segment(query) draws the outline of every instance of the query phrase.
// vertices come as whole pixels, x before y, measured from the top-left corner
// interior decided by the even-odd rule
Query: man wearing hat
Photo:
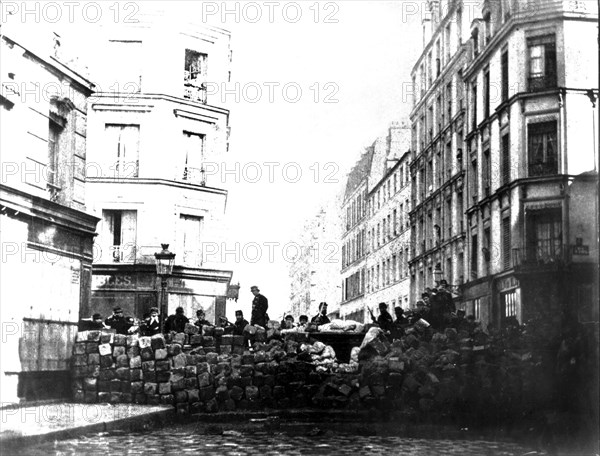
[[[252,302],[251,325],[257,325],[266,328],[268,319],[267,314],[268,304],[268,300],[264,295],[260,294],[260,289],[256,286],[252,286],[250,290],[254,296],[254,298]]]
[[[147,336],[152,336],[161,333],[161,323],[158,312],[158,308],[152,307],[150,310],[150,315],[145,318],[142,323],[140,328],[142,335]]]
[[[116,330],[117,334],[127,335],[129,329],[131,325],[127,321],[120,306],[113,307],[113,315],[107,318],[105,321],[106,326]]]
[[[330,319],[327,316],[327,306],[328,306],[326,302],[321,302],[319,305],[319,313],[311,319],[311,323],[313,323],[317,325],[321,325],[325,324],[330,323]]]
[[[98,330],[105,329],[106,327],[103,322],[102,316],[98,313],[94,313],[91,319],[81,319],[79,323],[79,331]]]
[[[184,332],[186,323],[189,323],[189,319],[184,315],[184,311],[183,307],[177,307],[175,314],[171,315],[166,319],[164,331],[167,333],[173,331],[177,333],[181,333]]]
[[[196,315],[197,319],[194,323],[194,325],[198,326],[200,330],[200,334],[202,331],[202,327],[205,326],[212,326],[210,322],[205,319],[205,313],[203,309],[199,309],[196,311]]]

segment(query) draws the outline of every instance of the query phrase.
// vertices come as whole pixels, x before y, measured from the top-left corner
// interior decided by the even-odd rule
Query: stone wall
[[[258,332],[251,351],[244,346],[244,337],[206,331],[203,335],[193,333],[197,329],[188,324],[187,333],[148,337],[128,336],[96,331],[78,333],[73,356],[73,398],[78,402],[130,402],[144,404],[172,404],[182,413],[315,407],[322,408],[374,409],[425,419],[447,418],[454,421],[478,421],[483,417],[506,420],[534,411],[552,397],[553,387],[545,380],[548,376],[541,354],[528,348],[526,339],[520,336],[490,338],[449,329],[442,333],[421,333],[414,331],[391,344],[379,334],[361,350],[355,349],[350,364],[338,363],[332,348],[311,339],[309,333],[292,333],[279,340],[274,333]]]

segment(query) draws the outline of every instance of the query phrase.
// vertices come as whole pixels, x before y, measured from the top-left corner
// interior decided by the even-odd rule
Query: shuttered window
[[[502,231],[503,243],[502,247],[503,263],[503,267],[505,270],[510,268],[510,263],[511,241],[511,235],[510,218],[505,216],[502,221]]]
[[[509,136],[510,135],[506,134],[502,136],[502,184],[505,185],[509,183],[510,179],[510,147]]]

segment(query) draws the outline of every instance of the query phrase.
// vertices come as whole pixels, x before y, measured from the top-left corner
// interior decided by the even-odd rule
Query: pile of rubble
[[[173,404],[180,413],[226,411],[268,408],[334,407],[339,408],[375,408],[429,415],[467,414],[472,417],[485,414],[493,407],[497,414],[509,416],[535,406],[549,394],[542,381],[544,377],[539,356],[518,344],[507,348],[506,337],[490,338],[447,329],[442,333],[411,332],[391,344],[379,328],[370,328],[361,346],[353,348],[350,363],[338,363],[332,347],[311,339],[308,333],[272,334],[258,333],[250,349],[242,336],[227,335],[212,327],[200,335],[197,328],[189,325],[184,333],[149,337],[123,336],[108,332],[91,331],[78,333],[73,352],[73,396],[77,402],[129,402],[144,404]]]

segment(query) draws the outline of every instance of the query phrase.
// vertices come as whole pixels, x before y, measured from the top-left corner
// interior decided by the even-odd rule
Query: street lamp
[[[154,254],[156,261],[156,270],[157,274],[161,279],[161,293],[160,304],[161,326],[161,332],[164,332],[164,328],[167,310],[166,293],[168,282],[168,278],[172,275],[174,260],[176,255],[168,250],[169,244],[161,244],[162,251]]]

